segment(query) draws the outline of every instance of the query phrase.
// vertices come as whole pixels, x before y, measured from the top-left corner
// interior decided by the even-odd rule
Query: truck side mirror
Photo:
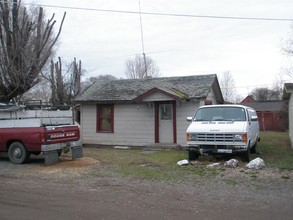
[[[256,116],[251,116],[251,121],[257,121],[258,119],[258,117]]]
[[[187,122],[191,122],[192,121],[192,117],[187,117]]]

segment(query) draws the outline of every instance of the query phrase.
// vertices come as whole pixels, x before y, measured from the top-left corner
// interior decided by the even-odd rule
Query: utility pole
[[[142,49],[144,62],[145,72],[145,77],[147,78],[148,75],[147,72],[146,57],[144,49],[144,42],[143,33],[142,20],[141,11],[141,7],[140,0],[139,1],[139,7],[140,23],[141,31],[141,35]]]

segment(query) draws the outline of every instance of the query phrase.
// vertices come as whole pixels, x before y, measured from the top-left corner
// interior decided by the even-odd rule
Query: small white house
[[[293,83],[285,83],[284,86],[283,99],[288,100],[288,108],[289,126],[289,135],[291,143],[292,149],[293,147],[293,94]]]
[[[75,103],[80,104],[80,119],[82,140],[84,144],[131,146],[168,145],[172,146],[177,145],[186,146],[185,132],[189,124],[186,120],[186,116],[192,116],[198,107],[207,104],[220,104],[224,102],[216,74],[210,75],[201,75],[177,77],[152,78],[142,79],[104,80],[98,80],[83,92],[75,99]]]

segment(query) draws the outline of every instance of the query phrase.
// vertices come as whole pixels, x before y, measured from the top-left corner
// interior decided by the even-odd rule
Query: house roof
[[[243,105],[250,107],[254,109],[258,112],[262,112],[266,111],[277,112],[283,111],[287,108],[286,107],[287,102],[285,101],[279,100],[275,100],[277,101],[265,101],[261,102],[245,103],[240,103]]]
[[[284,84],[285,86],[286,91],[291,92],[293,92],[293,83],[286,83]]]
[[[293,94],[293,83],[285,83],[284,86],[283,95],[283,99],[288,100],[291,94],[292,92]]]
[[[257,101],[252,97],[254,96],[248,95],[246,98],[241,101],[241,103],[252,103]]]
[[[216,74],[211,74],[209,75],[200,75],[176,77],[147,78],[145,79],[133,79],[111,80],[98,80],[85,90],[77,97],[75,98],[75,102],[132,102],[136,101],[145,94],[152,91],[161,91],[175,98],[188,100],[195,99],[205,99],[213,86],[214,87],[217,98],[220,102],[223,102],[223,98],[220,89]]]

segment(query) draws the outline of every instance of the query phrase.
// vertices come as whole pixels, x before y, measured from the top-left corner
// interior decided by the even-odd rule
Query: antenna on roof
[[[140,21],[141,35],[142,49],[144,62],[145,72],[145,78],[147,78],[147,74],[148,76],[147,72],[146,57],[144,49],[144,42],[143,33],[142,20],[141,11],[141,7],[140,0],[139,1],[139,9]]]

